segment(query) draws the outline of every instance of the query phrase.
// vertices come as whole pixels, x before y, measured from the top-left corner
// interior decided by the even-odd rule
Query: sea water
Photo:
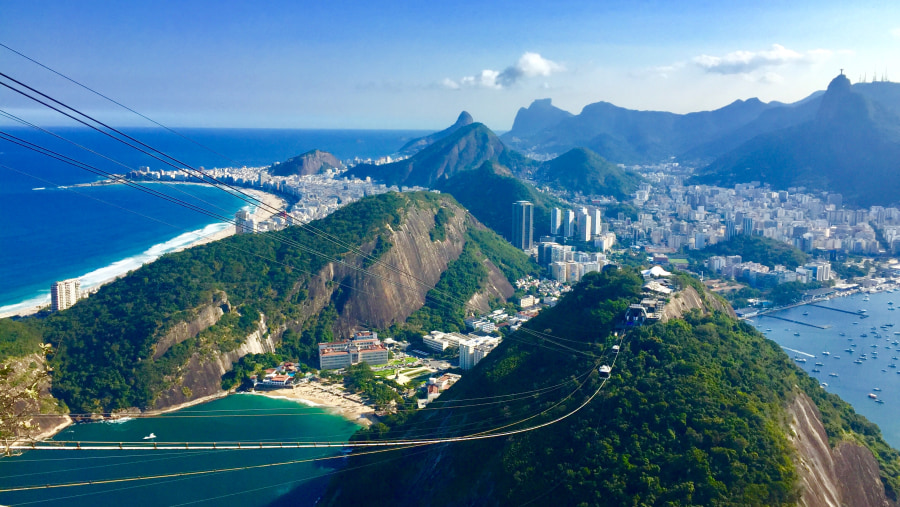
[[[87,288],[137,267],[161,255],[197,241],[201,237],[228,226],[219,218],[206,216],[124,185],[97,186],[63,189],[57,187],[101,180],[97,175],[0,140],[0,246],[0,314],[49,303],[50,284],[58,280],[79,277]],[[316,148],[332,152],[341,159],[377,157],[393,153],[409,139],[423,133],[419,131],[342,131],[247,129],[188,129],[182,132],[190,141],[160,129],[131,129],[128,134],[194,167],[265,166]],[[60,140],[28,130],[4,128],[11,133],[107,171],[120,174],[139,167],[173,170],[157,158],[150,157],[87,129],[63,128],[55,131],[74,142],[123,163],[124,167]],[[197,185],[176,185],[152,184],[153,189],[210,210],[220,216],[228,217],[249,204],[219,189]]]
[[[290,493],[290,505],[313,506],[330,479],[345,464],[340,448],[323,449],[136,451],[29,451],[20,456],[0,459],[0,490],[16,487],[94,481],[121,481],[111,483],[0,493],[0,505],[22,505],[55,502],[59,505],[85,506],[108,505],[239,505],[248,507],[267,505]],[[234,442],[345,441],[359,427],[350,421],[321,409],[286,400],[246,394],[233,396],[152,418],[136,418],[125,421],[72,425],[53,439],[88,443],[94,441],[133,442],[154,434],[157,442]],[[198,475],[185,475],[193,472],[238,469]],[[126,478],[167,476],[134,481]],[[258,467],[294,461],[290,464]]]
[[[775,342],[781,345],[798,366],[825,384],[824,388],[851,404],[855,410],[879,426],[886,441],[894,448],[900,448],[900,345],[892,345],[894,341],[900,342],[900,312],[890,309],[900,305],[900,292],[867,294],[859,294],[830,300],[815,304],[826,308],[809,305],[800,306],[752,319],[754,326]],[[825,329],[780,320],[771,317],[779,317],[815,325]],[[860,364],[854,363],[864,352],[869,358]],[[885,403],[879,405],[869,394],[873,394]],[[864,317],[856,313],[864,309]],[[895,325],[882,328],[886,323]]]

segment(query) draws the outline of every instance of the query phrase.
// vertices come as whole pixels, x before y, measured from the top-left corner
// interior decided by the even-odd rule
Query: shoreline
[[[303,383],[291,388],[257,391],[252,391],[239,394],[248,394],[286,400],[303,404],[312,407],[321,408],[362,426],[367,427],[378,421],[373,408],[363,403],[351,400],[333,393],[319,386],[314,386],[308,383]]]
[[[225,225],[224,229],[202,236],[196,230],[184,232],[180,234],[193,234],[197,237],[189,243],[174,249],[166,253],[174,253],[223,239],[236,234],[235,225],[224,222],[219,222],[205,226],[207,227],[217,224]],[[276,195],[253,188],[241,188],[242,192],[249,194],[263,203],[269,208],[282,209],[287,204],[284,199]],[[0,312],[0,318],[24,317],[38,313],[49,308],[49,302],[39,305]],[[84,289],[92,292],[103,286],[127,275],[128,271],[102,280]],[[272,212],[257,206],[250,215],[256,220],[261,222],[272,216]],[[209,185],[204,183],[190,182],[169,182],[180,185]],[[142,266],[150,262],[154,263],[155,259],[142,264]],[[17,304],[27,303],[28,299]],[[86,275],[91,273],[84,273],[82,277]]]

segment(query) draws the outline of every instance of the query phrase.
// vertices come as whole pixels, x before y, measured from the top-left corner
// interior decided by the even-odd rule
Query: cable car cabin
[[[617,354],[619,353],[620,349],[619,345],[615,345],[613,346],[612,347],[612,351]]]
[[[611,367],[607,365],[602,365],[599,369],[599,373],[600,377],[605,379],[610,377],[611,371]]]

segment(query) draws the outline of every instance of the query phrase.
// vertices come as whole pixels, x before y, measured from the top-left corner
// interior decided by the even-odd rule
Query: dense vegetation
[[[32,326],[24,322],[15,321],[11,319],[0,319],[0,363],[9,357],[21,357],[41,351],[42,336],[39,330]]]
[[[609,162],[591,150],[583,148],[575,148],[558,157],[543,163],[536,174],[536,179],[559,189],[574,192],[579,192],[585,195],[597,195],[612,196],[620,200],[628,199],[644,178],[635,173],[627,171]]]
[[[549,234],[551,210],[555,207],[566,208],[558,199],[548,194],[540,192],[531,185],[513,176],[508,169],[494,162],[486,162],[475,170],[462,172],[449,179],[439,182],[436,187],[443,192],[450,193],[481,222],[507,239],[511,239],[512,223],[512,203],[524,199],[534,204],[533,217],[535,240],[540,236]]]
[[[701,250],[690,250],[689,255],[695,260],[705,260],[712,256],[723,256],[740,255],[743,262],[755,262],[772,268],[776,265],[782,265],[791,270],[804,264],[809,261],[809,255],[783,242],[760,236],[752,236],[738,235],[728,241],[715,244]]]
[[[796,502],[799,493],[785,406],[803,392],[819,406],[831,443],[850,438],[871,447],[882,466],[882,478],[891,499],[900,491],[900,456],[882,441],[878,429],[794,365],[780,348],[745,324],[723,315],[692,312],[683,319],[632,330],[627,336],[608,384],[589,405],[568,419],[543,429],[510,437],[403,451],[403,457],[380,465],[378,474],[356,475],[353,488],[340,487],[346,481],[334,481],[327,497],[327,505],[349,505],[361,502],[371,505],[458,505],[462,504],[501,505],[541,504],[576,505],[778,505]],[[594,360],[558,347],[539,348],[534,336],[520,333],[505,342],[437,402],[437,410],[398,415],[356,436],[365,439],[472,434],[541,413],[519,428],[558,417],[575,409],[599,384],[591,374],[580,389],[578,376],[608,359]],[[545,311],[528,326],[573,341],[560,342],[582,352],[599,353],[611,344],[612,323],[628,303],[638,297],[640,282],[629,269],[587,276],[555,309]],[[551,394],[502,398],[488,406],[464,407],[466,399],[491,400],[495,397],[558,385],[565,386]],[[363,465],[384,458],[352,456],[350,466]],[[412,482],[431,484],[428,490],[407,487]]]
[[[328,262],[349,255],[346,248],[297,226],[275,234],[240,235],[163,257],[102,288],[97,294],[68,310],[54,314],[42,321],[32,320],[29,325],[41,332],[43,340],[60,346],[52,358],[54,369],[53,393],[77,412],[106,411],[134,406],[151,407],[157,393],[168,387],[174,374],[195,352],[232,350],[263,313],[272,326],[302,320],[298,304],[307,298],[303,283]],[[343,242],[358,246],[371,241],[388,228],[400,225],[406,208],[414,202],[430,206],[431,196],[423,194],[383,194],[342,208],[316,226]],[[177,322],[188,320],[204,305],[221,305],[229,310],[219,323],[195,337],[171,347],[160,357],[153,359],[157,341]],[[302,340],[288,340],[292,352],[300,356]],[[221,303],[222,294],[227,295],[228,305]],[[317,331],[312,334],[318,339],[325,333]]]

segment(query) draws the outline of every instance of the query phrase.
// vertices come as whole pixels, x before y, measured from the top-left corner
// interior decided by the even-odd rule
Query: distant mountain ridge
[[[804,186],[813,190],[825,190],[843,193],[845,202],[866,206],[874,204],[888,205],[900,201],[900,119],[893,108],[871,99],[873,90],[881,89],[886,96],[894,92],[886,87],[855,87],[844,74],[831,81],[825,93],[818,101],[809,103],[817,106],[813,117],[803,123],[756,136],[699,171],[692,181],[725,185],[756,180],[781,188]],[[893,90],[900,90],[900,86],[894,85]],[[856,89],[866,90],[865,95]]]
[[[364,164],[357,165],[348,171],[348,175],[362,178],[369,177],[393,185],[414,185],[433,187],[443,179],[448,179],[460,172],[477,169],[487,161],[496,161],[518,174],[526,171],[535,166],[535,162],[514,151],[508,149],[492,131],[481,123],[472,123],[458,129],[448,136],[437,140],[408,159],[382,165]]]
[[[605,102],[598,102],[585,106],[580,114],[574,115],[553,106],[548,99],[536,100],[527,108],[521,108],[517,114],[512,129],[500,138],[512,148],[539,154],[558,154],[577,147],[587,147],[612,162],[629,164],[656,163],[674,158],[684,162],[710,162],[724,155],[757,136],[799,125],[812,119],[825,93],[818,91],[799,101],[789,104],[777,102],[764,103],[756,98],[736,101],[717,110],[680,114],[658,111],[640,111],[627,109]],[[900,84],[885,82],[853,84],[854,92],[882,105],[886,109],[900,116]]]
[[[462,111],[453,125],[441,131],[409,141],[397,153],[402,156],[411,156],[437,141],[446,137],[452,134],[461,128],[472,124],[474,121],[473,117],[466,111]]]
[[[544,162],[535,173],[535,178],[538,182],[545,183],[558,189],[587,194],[612,196],[621,200],[627,199],[636,189],[643,178],[636,174],[625,170],[609,162],[591,150],[584,148],[575,148],[554,159]]]

